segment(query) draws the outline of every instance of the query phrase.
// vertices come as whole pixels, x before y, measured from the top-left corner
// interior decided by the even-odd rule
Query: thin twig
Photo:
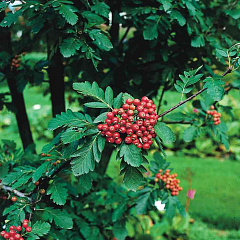
[[[158,106],[157,113],[159,113],[161,105],[161,104],[165,90],[166,89],[164,85],[159,101],[159,105]]]
[[[126,37],[130,29],[130,25],[125,32],[123,36],[119,42],[118,45],[121,45]]]
[[[13,189],[12,188],[2,184],[0,184],[0,189],[2,189],[7,192],[10,192],[15,193],[13,194],[19,197],[29,199],[27,200],[31,201],[33,200],[29,197],[28,197],[23,193],[17,190]]]
[[[168,110],[159,115],[159,117],[161,117],[169,113],[182,105],[196,97],[196,96],[200,94],[206,90],[208,89],[206,88],[204,88],[200,90],[196,93],[185,100],[180,102],[176,105]],[[224,76],[232,72],[232,67],[228,67],[226,71],[221,75]]]

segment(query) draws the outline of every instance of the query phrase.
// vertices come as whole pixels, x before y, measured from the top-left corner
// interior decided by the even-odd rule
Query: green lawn
[[[240,187],[239,189],[240,181],[240,163],[227,160],[223,161],[213,158],[209,158],[205,159],[189,157],[169,157],[168,161],[172,162],[170,166],[174,168],[174,172],[178,173],[179,177],[181,180],[181,185],[184,189],[179,196],[181,203],[185,206],[186,199],[186,195],[188,188],[188,181],[186,178],[187,173],[186,169],[190,168],[193,173],[192,180],[192,188],[196,190],[195,199],[191,201],[189,211],[191,217],[198,219],[198,218],[206,222],[213,224],[219,228],[228,228],[230,229],[239,228],[240,218]],[[118,177],[119,169],[119,164],[115,160],[115,154],[113,154],[107,173],[112,177]],[[150,156],[148,160],[152,160]]]

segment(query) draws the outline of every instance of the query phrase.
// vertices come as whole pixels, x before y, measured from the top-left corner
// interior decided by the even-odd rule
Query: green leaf
[[[126,187],[135,192],[142,183],[143,178],[142,174],[137,168],[129,166],[127,166],[123,181]]]
[[[33,236],[31,236],[33,233],[35,239],[39,239],[39,237],[41,237],[49,233],[51,226],[49,223],[45,222],[43,222],[37,221],[37,223],[36,221],[32,227],[32,230],[31,235],[27,237],[29,238],[27,239],[29,239]]]
[[[167,0],[162,0],[160,1],[163,6],[165,12],[167,12],[172,6],[171,1]]]
[[[146,187],[140,191],[139,194],[141,194],[138,198],[136,202],[137,202],[136,206],[136,210],[138,214],[145,214],[148,208],[148,201],[150,197],[152,189],[153,188],[147,187]]]
[[[89,35],[91,39],[92,39],[94,44],[96,44],[98,48],[102,50],[107,51],[111,50],[113,47],[113,46],[111,42],[107,36],[103,33],[102,32],[102,31],[98,29],[94,29],[90,31],[89,30]]]
[[[95,144],[98,135],[96,135],[87,143],[77,151],[73,154],[70,156],[74,159],[71,162],[71,167],[73,172],[75,176],[77,176],[88,173],[89,171],[93,171],[95,167],[95,162],[93,150],[93,145]]]
[[[88,20],[88,26],[89,28],[95,25],[99,25],[105,22],[104,19],[96,14],[95,14],[90,11],[84,11],[83,13],[82,11],[82,16]]]
[[[117,207],[114,211],[112,215],[112,221],[115,222],[121,218],[126,210],[127,210],[127,206],[125,202],[121,204],[117,206]]]
[[[92,188],[92,180],[91,175],[89,172],[88,174],[84,174],[80,176],[79,175],[79,179],[78,186],[82,188],[83,188],[88,191],[89,190]]]
[[[196,37],[192,38],[191,42],[191,46],[194,47],[201,47],[205,46],[205,42],[204,37],[203,35],[198,35],[200,36],[194,36]]]
[[[98,148],[101,153],[104,149],[105,145],[105,138],[103,136],[99,135],[98,134],[97,140]]]
[[[69,24],[74,25],[77,23],[78,18],[77,14],[73,13],[75,12],[79,12],[78,11],[74,6],[61,4],[57,9],[59,12],[63,17]]]
[[[105,113],[102,113],[97,117],[94,119],[94,123],[104,122],[107,118],[107,114],[106,116],[107,112],[103,112]]]
[[[84,136],[84,133],[82,131],[70,129],[67,129],[66,131],[61,134],[61,141],[65,144],[70,143],[76,141],[80,139]]]
[[[48,208],[44,210],[46,211],[50,214],[54,221],[56,225],[60,227],[60,228],[67,229],[72,229],[73,227],[73,222],[71,216],[66,212],[68,211],[64,210],[57,209]]]
[[[73,126],[82,127],[90,125],[93,125],[88,121],[87,121],[84,115],[80,113],[76,112],[72,112],[69,108],[66,113],[64,112],[61,113],[61,115],[57,114],[56,117],[51,120],[48,125],[48,129],[50,130],[54,130],[60,127]]]
[[[87,82],[79,83],[73,83],[73,89],[77,91],[79,93],[84,96],[87,96],[92,98],[104,104],[105,104],[105,108],[111,108],[111,107],[107,101],[105,100],[105,96],[104,91],[100,88],[99,87],[97,83],[95,82],[93,82],[92,86],[90,83],[86,81]]]
[[[157,123],[154,127],[155,131],[158,137],[159,136],[161,138],[163,142],[167,144],[170,143],[174,142],[176,139],[175,135],[174,134],[171,129],[168,126],[167,127],[165,123],[161,122],[157,122]]]
[[[65,57],[67,58],[72,56],[76,54],[77,51],[83,46],[83,42],[76,38],[68,38],[66,39],[65,39],[61,42],[59,46],[61,54]]]
[[[15,24],[18,20],[20,16],[21,16],[23,11],[21,9],[19,10],[18,11],[14,13],[12,12],[8,12],[4,19],[1,21],[0,26],[1,27],[9,27],[13,24]]]
[[[230,16],[234,19],[236,20],[240,18],[240,13],[239,9],[236,8],[231,10],[226,10],[225,13]]]
[[[195,126],[192,126],[188,127],[188,128],[184,130],[183,135],[183,140],[186,142],[191,142],[194,138],[196,135],[197,128]]]
[[[186,20],[183,16],[179,11],[173,10],[170,15],[172,19],[176,19],[178,22],[180,26],[184,26],[186,24]]]
[[[113,102],[113,107],[117,109],[121,107],[122,105],[122,101],[123,93],[119,93],[117,97],[113,99],[115,100]]]
[[[107,18],[109,17],[110,9],[110,8],[106,3],[102,2],[97,2],[95,5],[91,6],[91,10],[98,14],[99,15],[103,16],[103,17]]]
[[[158,25],[157,23],[153,23],[151,24],[145,25],[143,32],[144,39],[146,40],[150,40],[157,39],[158,37]]]
[[[222,98],[224,94],[224,87],[223,87],[225,84],[221,79],[217,78],[207,77],[204,81],[205,83],[204,88],[207,88],[207,93],[212,97],[214,101],[220,101]]]
[[[123,157],[125,162],[134,167],[139,167],[141,164],[143,160],[142,156],[141,149],[132,144],[128,145],[127,144],[123,144],[120,149],[120,157]]]
[[[0,168],[0,174],[1,178],[4,178],[8,173],[9,169],[9,165],[7,164],[5,164],[1,163]]]
[[[107,108],[106,103],[98,102],[89,102],[91,103],[87,103],[83,104],[87,107],[92,108]]]
[[[47,191],[47,195],[51,195],[50,199],[52,199],[54,203],[56,203],[58,205],[65,205],[66,201],[66,200],[68,196],[66,185],[65,183],[58,182],[54,181],[53,183],[49,185],[49,187]]]
[[[227,52],[227,51],[220,49],[216,49],[216,53],[221,56],[224,57],[228,57]]]
[[[134,97],[127,93],[123,93],[122,98],[122,102],[125,103],[128,98],[133,99],[134,99]]]
[[[112,106],[113,104],[113,92],[112,88],[108,86],[106,89],[105,94],[105,98],[109,105]]]
[[[177,204],[177,197],[175,197],[169,196],[167,201],[166,204],[165,208],[166,212],[165,212],[167,217],[170,219],[171,219],[175,216]]]
[[[126,227],[124,222],[116,222],[113,226],[113,231],[114,237],[115,237],[119,240],[124,240],[127,236],[128,235]]]

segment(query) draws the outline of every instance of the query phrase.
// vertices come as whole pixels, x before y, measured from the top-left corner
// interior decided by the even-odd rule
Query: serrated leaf
[[[84,136],[84,133],[82,131],[70,129],[67,129],[66,131],[61,134],[61,141],[65,144],[70,143],[76,141],[80,139]]]
[[[228,57],[227,52],[227,51],[220,49],[216,49],[217,54],[218,54],[223,57]]]
[[[77,14],[73,13],[78,11],[74,6],[61,4],[57,9],[59,12],[63,17],[69,24],[74,25],[77,23],[78,18]]]
[[[76,54],[77,51],[83,46],[83,42],[76,38],[68,38],[66,39],[65,39],[61,42],[59,46],[61,54],[65,57],[67,58],[72,56]]]
[[[0,26],[1,27],[9,27],[13,24],[15,24],[18,20],[20,16],[21,16],[23,11],[21,9],[19,10],[18,11],[13,13],[14,12],[8,12],[4,19],[1,21]]]
[[[94,119],[94,123],[104,122],[107,118],[107,114],[106,116],[107,112],[103,112],[105,113],[102,113],[97,117]]]
[[[157,39],[158,37],[158,24],[155,22],[154,22],[151,24],[145,25],[143,32],[144,39],[146,40],[150,40]]]
[[[50,214],[54,221],[56,225],[60,227],[60,228],[67,229],[72,229],[73,227],[73,222],[71,217],[67,212],[66,210],[62,210],[62,211],[59,209],[55,209],[49,208],[44,210],[46,211]]]
[[[139,194],[142,194],[138,197],[136,207],[136,210],[138,214],[142,214],[146,213],[146,212],[148,208],[148,201],[150,197],[152,189],[153,188],[147,187],[142,190],[141,190]]]
[[[203,81],[205,82],[204,87],[205,88],[207,88],[207,93],[212,97],[214,101],[220,101],[222,98],[224,94],[224,87],[222,87],[226,84],[220,79],[209,77],[208,77]]]
[[[0,166],[0,174],[1,178],[4,178],[8,173],[9,169],[9,165],[7,164],[3,164],[3,162]]]
[[[89,102],[91,103],[87,103],[83,104],[87,107],[92,108],[107,108],[106,103],[98,102]]]
[[[102,50],[107,51],[111,50],[113,47],[113,46],[111,42],[107,36],[103,33],[102,32],[102,31],[98,29],[94,29],[89,32],[89,35],[91,39],[92,39],[94,44],[96,44],[98,48]]]
[[[98,141],[94,142],[93,147],[93,152],[94,158],[97,163],[99,163],[101,159],[101,153],[98,148],[97,142]]]
[[[112,88],[108,86],[106,89],[105,94],[105,98],[109,105],[112,106],[113,104],[113,92]]]
[[[102,2],[99,2],[95,3],[92,7],[91,5],[91,10],[98,14],[99,15],[100,15],[107,18],[109,17],[110,9],[110,8],[106,3]]]
[[[156,133],[158,137],[160,137],[165,144],[166,142],[166,144],[174,142],[176,139],[175,135],[174,134],[171,129],[168,126],[167,127],[165,123],[161,122],[157,122],[157,123],[154,127]]]
[[[43,222],[37,221],[32,227],[32,232],[30,232],[40,237],[44,236],[44,235],[48,234],[49,230],[50,232],[51,225],[49,223],[45,222]]]
[[[64,205],[68,196],[66,185],[65,183],[58,182],[54,181],[53,183],[49,185],[49,187],[47,191],[47,195],[51,195],[50,199],[52,199],[54,203],[56,203],[58,205]]]
[[[203,35],[198,35],[200,36],[196,36],[192,38],[191,42],[191,46],[194,47],[201,47],[205,46],[205,40]]]
[[[90,122],[86,120],[85,116],[82,114],[77,112],[73,112],[69,109],[68,108],[67,112],[62,112],[61,115],[57,114],[56,117],[51,120],[48,125],[48,129],[50,130],[54,130],[60,127],[73,126],[83,127],[91,124]]]
[[[103,18],[98,15],[93,13],[90,11],[84,11],[83,13],[82,11],[82,16],[88,20],[88,27],[91,27],[95,25],[99,25],[105,22]]]
[[[127,166],[123,181],[126,187],[135,192],[142,183],[143,178],[142,174],[137,168],[129,166]]]
[[[99,135],[98,134],[97,140],[98,148],[101,153],[104,149],[105,145],[105,138],[103,136]]]
[[[113,226],[113,233],[115,237],[119,240],[123,240],[127,237],[128,233],[124,222],[116,222]]]
[[[142,156],[141,149],[132,144],[128,145],[127,144],[123,144],[120,149],[120,157],[123,157],[124,161],[130,165],[134,167],[139,167],[141,164],[143,160]]]
[[[112,221],[115,222],[120,219],[123,215],[123,213],[127,210],[127,206],[125,202],[121,204],[117,206],[117,207],[114,211],[112,215]]]
[[[192,126],[188,127],[188,128],[184,130],[183,135],[183,140],[187,142],[189,142],[193,140],[196,135],[197,128],[195,126]]]
[[[186,20],[183,16],[179,11],[173,10],[170,15],[172,19],[176,19],[178,22],[180,26],[184,26],[186,22]]]

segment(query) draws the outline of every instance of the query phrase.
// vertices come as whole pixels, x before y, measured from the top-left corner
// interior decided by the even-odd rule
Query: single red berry
[[[127,121],[123,119],[121,119],[120,122],[120,126],[125,126]]]
[[[144,107],[142,105],[138,105],[140,106],[137,106],[137,111],[139,112],[143,111]]]
[[[118,114],[121,115],[125,113],[124,109],[123,108],[119,108],[118,110]]]
[[[111,133],[115,132],[115,127],[113,126],[109,126],[109,130]]]
[[[32,230],[32,228],[31,227],[27,227],[26,230],[26,232],[31,232]]]
[[[141,130],[137,130],[136,133],[136,134],[138,137],[142,137],[143,135]]]
[[[148,114],[148,109],[146,108],[144,108],[143,111],[145,114]],[[150,116],[149,114],[148,116]]]
[[[145,118],[146,114],[143,112],[139,112],[138,116],[141,118]]]
[[[152,104],[152,107],[155,111],[156,109],[156,105],[154,104]]]
[[[137,108],[133,105],[130,105],[129,108],[131,110],[135,110]]]
[[[156,124],[156,120],[152,119],[149,120],[151,125],[154,126]]]
[[[22,227],[21,226],[17,226],[16,229],[16,231],[20,232],[21,230],[22,232]]]
[[[120,134],[118,132],[114,132],[116,133],[113,133],[112,137],[116,140],[116,139],[120,138]]]
[[[152,104],[148,102],[146,105],[147,108],[152,108]]]
[[[132,128],[128,128],[126,132],[128,136],[129,135],[132,135],[133,133],[133,129]]]
[[[103,131],[107,131],[109,127],[108,126],[107,124],[103,124],[102,129]]]
[[[1,234],[1,238],[2,237],[5,235],[6,231],[1,231],[0,236]]]
[[[143,136],[147,137],[149,134],[149,132],[148,131],[144,131],[143,134]]]
[[[142,148],[142,144],[140,143],[138,143],[137,147],[141,149]]]
[[[101,131],[101,135],[104,136],[106,135],[106,131]]]
[[[138,99],[135,99],[134,98],[133,103],[135,106],[139,106],[141,103],[142,102]]]
[[[128,110],[127,113],[128,116],[133,116],[134,115],[134,111],[132,110]]]
[[[9,239],[10,237],[9,233],[6,232],[4,235],[5,240],[6,239]]]
[[[122,126],[122,128],[121,126],[119,131],[122,133],[126,133],[126,128]]]
[[[132,142],[131,137],[127,136],[125,139],[125,143],[130,144]]]
[[[112,112],[115,116],[116,115],[118,114],[118,109],[113,109]]]
[[[148,112],[151,116],[150,115],[150,119],[152,115],[155,119],[154,112],[155,110],[153,108],[149,108],[148,111]]]
[[[126,126],[127,129],[132,127],[132,123],[128,122],[127,121]]]
[[[149,149],[150,147],[151,146],[147,143],[144,143],[143,145],[143,149]]]
[[[109,137],[111,138],[108,138],[108,142],[110,143],[114,143],[115,141],[113,137]]]
[[[23,222],[22,227],[24,228],[28,227],[28,222]]]
[[[133,143],[136,147],[139,143],[139,140],[137,139],[133,141],[132,140],[132,145]]]
[[[142,126],[141,125],[140,129],[142,132],[146,131],[146,127]]]
[[[121,144],[122,140],[123,139],[119,138],[115,140],[116,145],[117,144]]]
[[[10,230],[9,232],[10,236],[14,236],[16,234],[15,230]]]
[[[144,123],[145,128],[146,127],[150,126],[150,120],[145,120]]]
[[[143,96],[141,99],[142,102],[148,102],[148,100],[149,100],[147,96]]]
[[[128,119],[129,122],[134,122],[134,117],[133,116],[129,116]]]
[[[14,238],[16,239],[20,239],[21,237],[21,235],[19,234],[15,234]]]
[[[16,239],[12,236],[8,239],[10,240],[14,240]]]
[[[135,131],[139,130],[139,126],[137,124],[133,124],[132,127],[133,131]]]
[[[111,125],[112,124],[112,120],[110,119],[106,119],[105,122],[107,125]]]
[[[15,228],[15,226],[10,226],[9,228],[10,230],[14,230]]]
[[[157,173],[156,176],[159,180],[161,176],[161,174],[159,173]]]
[[[153,103],[153,102],[150,98],[148,101],[148,103],[154,104]]]
[[[153,143],[152,139],[151,141],[150,139],[148,142],[149,145],[152,145]]]
[[[13,196],[11,200],[14,202],[18,201],[17,200],[17,197],[15,196]]]
[[[214,110],[215,109],[214,105],[211,105],[210,108],[212,110]]]
[[[129,97],[126,101],[126,105],[127,104],[131,105],[133,102],[134,101],[130,98]]]
[[[152,137],[155,138],[156,138],[156,133],[153,133],[151,132]]]
[[[143,125],[143,121],[141,120],[137,120],[136,123],[139,127]]]
[[[141,101],[141,104],[144,108],[146,106],[147,102]]]
[[[125,120],[128,118],[128,114],[127,113],[123,113],[122,115],[122,119]]]
[[[150,141],[152,139],[152,135],[150,134],[148,134],[147,137]]]
[[[142,139],[143,143],[147,143],[148,142],[148,138],[147,137],[143,137]]]
[[[114,116],[113,112],[108,112],[107,114],[107,118],[110,119],[112,119]]]
[[[105,135],[107,137],[112,137],[113,134],[109,131],[107,131]]]
[[[133,141],[137,139],[138,139],[136,134],[132,134],[131,136],[132,140]]]
[[[119,124],[115,124],[114,126],[115,130],[117,130],[121,127],[120,126]]]
[[[128,110],[129,109],[129,105],[127,104],[123,104],[122,108],[125,110]]]
[[[119,122],[119,118],[118,117],[114,117],[112,120],[112,121],[113,124],[117,124]]]
[[[25,219],[24,218],[23,223],[26,222],[28,223],[30,221],[28,219]]]

